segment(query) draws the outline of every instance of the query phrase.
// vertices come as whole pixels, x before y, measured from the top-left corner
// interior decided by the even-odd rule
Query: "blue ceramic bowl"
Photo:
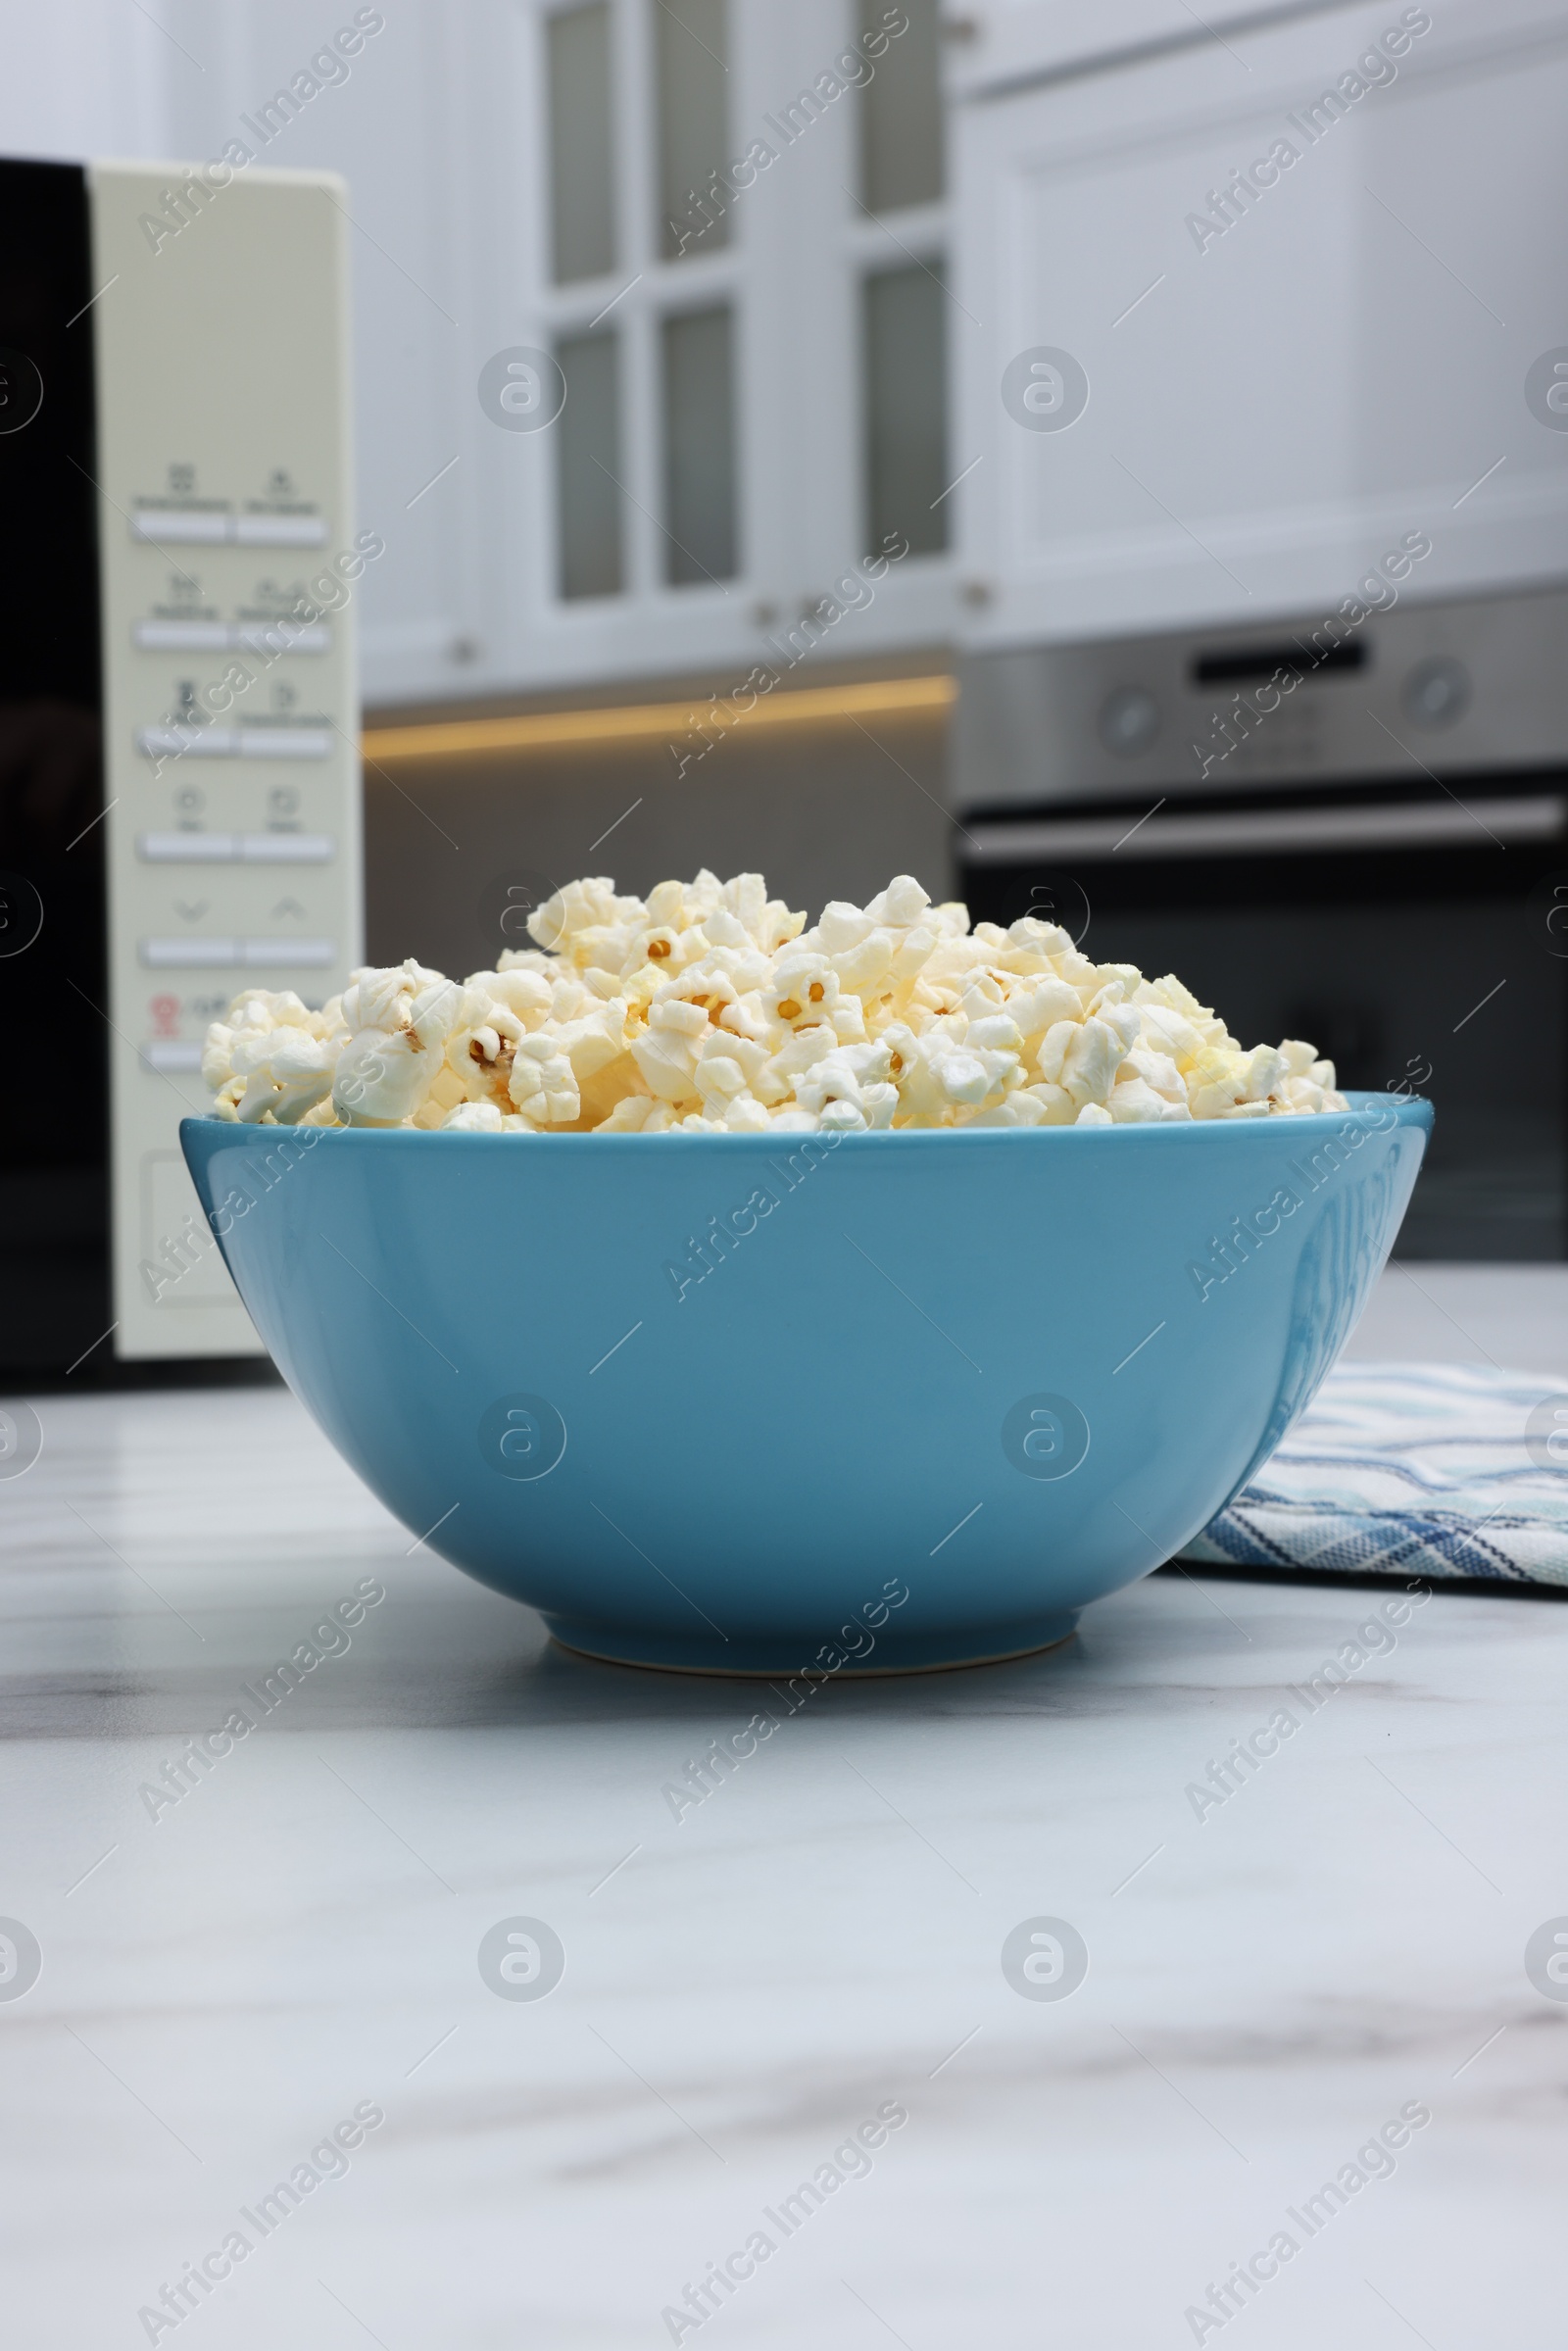
[[[1018,1655],[1065,1637],[1084,1604],[1140,1577],[1179,1550],[1253,1473],[1314,1393],[1353,1325],[1399,1228],[1433,1120],[1425,1102],[1359,1095],[1349,1114],[1106,1128],[791,1137],[563,1136],[535,1142],[457,1132],[258,1129],[195,1118],[180,1128],[187,1162],[245,1303],[284,1376],[336,1446],[401,1521],[456,1566],[537,1608],[563,1643],[624,1663],[733,1673],[909,1670]]]

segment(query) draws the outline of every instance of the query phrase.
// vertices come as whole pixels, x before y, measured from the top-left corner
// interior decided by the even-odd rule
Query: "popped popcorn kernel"
[[[913,877],[899,874],[863,907],[832,900],[814,925],[769,895],[759,873],[721,880],[706,868],[690,882],[662,881],[643,901],[598,876],[566,883],[529,918],[533,947],[502,952],[495,966],[456,982],[416,962],[355,970],[341,997],[312,1009],[292,991],[242,990],[207,1034],[201,1070],[220,1118],[246,1124],[401,1127],[478,1134],[841,1133],[951,1127],[1113,1126],[1344,1111],[1333,1064],[1298,1038],[1246,1048],[1172,973],[1150,979],[1128,962],[1095,963],[1058,925],[1033,917],[972,926],[962,904],[935,903]]]

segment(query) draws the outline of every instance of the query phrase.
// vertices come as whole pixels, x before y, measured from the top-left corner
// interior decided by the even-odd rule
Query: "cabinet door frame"
[[[603,315],[621,336],[625,584],[619,595],[565,601],[557,594],[560,537],[551,433],[505,433],[478,416],[470,495],[480,533],[508,544],[497,616],[474,673],[439,691],[562,688],[705,670],[741,682],[756,662],[789,665],[791,629],[865,556],[858,286],[862,271],[946,246],[946,206],[932,204],[875,221],[858,204],[856,97],[849,91],[793,146],[729,205],[730,244],[708,255],[659,259],[651,0],[609,0],[614,30],[618,245],[616,269],[607,277],[561,288],[551,282],[544,24],[578,0],[506,0],[511,41],[473,59],[473,122],[487,127],[469,140],[475,217],[497,224],[487,254],[510,277],[503,301],[484,306],[503,342],[550,350],[558,333]],[[662,576],[660,319],[721,298],[732,306],[736,410],[738,575],[718,586],[667,586]],[[851,0],[802,0],[785,12],[768,0],[730,0],[730,144],[736,156],[847,45],[858,25]],[[868,600],[824,634],[813,659],[858,661],[940,644],[952,634],[956,563],[951,552],[893,564]]]

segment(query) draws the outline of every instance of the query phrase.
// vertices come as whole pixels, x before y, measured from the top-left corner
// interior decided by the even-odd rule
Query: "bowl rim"
[[[751,1133],[662,1131],[659,1134],[576,1132],[543,1136],[553,1151],[575,1147],[595,1153],[608,1147],[653,1151],[660,1149],[761,1150],[787,1154],[810,1143],[827,1151],[847,1143],[858,1150],[1003,1147],[1056,1148],[1060,1138],[1077,1137],[1080,1144],[1102,1140],[1112,1149],[1143,1148],[1195,1148],[1194,1139],[1217,1133],[1277,1134],[1283,1129],[1305,1141],[1350,1124],[1360,1133],[1389,1131],[1391,1126],[1413,1125],[1432,1132],[1436,1108],[1427,1096],[1351,1089],[1347,1111],[1276,1114],[1257,1119],[1216,1119],[1118,1123],[1105,1126],[915,1128],[873,1130],[791,1130]],[[456,1149],[533,1141],[515,1132],[360,1126],[335,1127],[250,1123],[205,1113],[191,1113],[179,1121],[180,1139],[227,1136],[275,1146],[282,1140],[331,1140],[335,1148]],[[1392,1106],[1393,1120],[1380,1113]]]

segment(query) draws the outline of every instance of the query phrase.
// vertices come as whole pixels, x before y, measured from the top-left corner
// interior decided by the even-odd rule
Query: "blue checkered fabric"
[[[1348,1362],[1331,1372],[1318,1396],[1253,1480],[1180,1554],[1185,1561],[1441,1579],[1460,1578],[1568,1586],[1568,1385],[1548,1377],[1473,1366]]]

